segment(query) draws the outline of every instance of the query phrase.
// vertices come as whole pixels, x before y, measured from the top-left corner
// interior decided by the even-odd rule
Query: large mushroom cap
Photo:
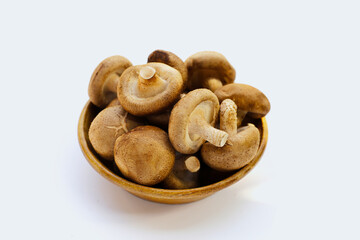
[[[129,60],[124,57],[116,55],[117,56],[112,56],[105,59],[97,66],[92,75],[90,81],[88,89],[88,94],[91,102],[97,106],[102,108],[106,106],[112,99],[116,98],[116,94],[117,84],[120,77],[124,70],[133,65]]]
[[[165,179],[170,173],[174,165],[175,157],[175,152],[165,131],[153,126],[140,126],[127,133],[122,135],[116,140],[115,147],[115,161],[122,174],[126,177],[140,184],[151,186],[158,183]]]
[[[102,157],[107,160],[113,160],[114,156],[114,145],[117,138],[121,135],[140,125],[143,125],[144,123],[140,118],[133,116],[129,114],[119,105],[118,106],[108,107],[103,110],[95,117],[90,126],[89,131],[89,138],[92,145],[97,153]]]
[[[207,89],[197,89],[190,92],[177,102],[172,111],[170,117],[168,130],[170,139],[175,149],[184,154],[192,154],[198,151],[201,146],[206,140],[213,139],[221,145],[225,144],[227,138],[227,134],[213,128],[219,112],[219,103],[216,95]],[[201,131],[204,130],[201,137],[199,131]],[[205,139],[206,136],[209,139]]]
[[[148,57],[148,63],[151,62],[160,62],[168,65],[178,70],[181,74],[183,79],[184,85],[186,87],[188,75],[187,68],[185,64],[180,57],[171,52],[163,50],[155,50],[155,51],[151,53]]]
[[[183,86],[183,81],[180,73],[175,69],[163,63],[147,63],[149,64],[135,66],[128,68],[121,76],[118,87],[118,98],[121,104],[126,110],[134,115],[141,116],[147,115],[164,111],[178,99]]]
[[[203,51],[194,54],[188,58],[185,62],[188,70],[188,88],[191,90],[198,88],[207,87],[203,84],[206,79],[214,78],[220,80],[224,86],[225,85],[234,82],[236,73],[233,67],[223,55],[217,52],[211,51]]]
[[[260,134],[258,129],[254,125],[250,124],[248,126],[242,127],[237,130],[237,134],[233,135],[229,137],[228,144],[220,148],[213,145],[209,143],[206,143],[202,146],[201,153],[203,160],[208,166],[216,170],[221,171],[230,171],[239,169],[249,163],[253,159],[257,152],[259,146],[260,140]]]
[[[236,104],[238,109],[248,112],[249,116],[256,118],[260,118],[266,115],[270,110],[270,103],[268,99],[261,91],[256,88],[249,85],[236,83],[232,83],[224,86],[219,89],[215,91],[215,94],[218,98],[220,102],[226,99],[232,99]]]

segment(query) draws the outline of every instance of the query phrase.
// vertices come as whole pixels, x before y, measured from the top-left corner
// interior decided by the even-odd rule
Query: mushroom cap
[[[249,85],[236,83],[232,83],[224,86],[219,89],[215,91],[215,94],[218,98],[220,102],[226,99],[232,99],[236,104],[238,109],[248,112],[249,116],[253,118],[260,118],[266,115],[270,110],[270,103],[268,99],[261,91],[256,88]]]
[[[253,125],[249,124],[250,125],[239,128],[237,134],[229,137],[228,142],[229,143],[222,147],[217,147],[209,143],[205,143],[202,147],[201,151],[201,155],[204,162],[210,167],[216,170],[221,171],[230,171],[239,169],[249,163],[255,156],[257,152],[260,142],[260,133],[258,129]]]
[[[169,137],[175,149],[179,152],[187,154],[192,154],[198,151],[201,146],[205,141],[203,138],[199,137],[190,136],[188,129],[188,125],[194,115],[196,111],[193,110],[203,110],[205,119],[211,126],[214,126],[218,116],[219,108],[219,103],[217,98],[214,93],[207,89],[197,89],[188,93],[181,99],[174,106],[170,116],[169,123]]]
[[[107,160],[113,160],[114,156],[114,145],[117,138],[121,135],[140,125],[144,124],[143,120],[137,117],[133,116],[129,114],[119,105],[117,106],[109,107],[102,110],[94,119],[91,123],[89,130],[89,138],[92,145],[96,152],[103,158]]]
[[[180,57],[169,51],[161,50],[154,50],[148,57],[148,63],[151,62],[158,62],[166,64],[174,68],[179,71],[182,77],[184,84],[185,87],[187,83],[188,73],[187,68],[185,64]]]
[[[175,102],[177,101],[182,90],[183,82],[181,75],[176,69],[162,63],[147,63],[149,64],[133,66],[125,70],[120,79],[117,92],[119,100],[124,109],[134,115],[139,116],[143,116],[164,111]],[[165,88],[160,92],[148,97],[139,97],[137,86],[138,86],[140,70],[148,66],[153,68],[156,70],[156,74],[163,80],[167,82]]]
[[[116,55],[117,56],[112,56],[105,59],[97,66],[92,75],[90,81],[88,88],[88,94],[91,102],[97,106],[102,108],[106,106],[112,99],[116,98],[116,92],[112,91],[106,87],[106,84],[112,84],[109,82],[113,82],[115,77],[115,83],[127,67],[133,66],[129,60],[124,57]]]
[[[174,165],[175,159],[175,151],[173,148],[165,131],[164,131],[159,128],[151,126],[140,126],[127,133],[122,135],[116,140],[115,147],[115,162],[123,175],[137,183],[150,186],[158,183],[165,179],[170,173]]]
[[[202,82],[206,79],[211,78],[215,78],[221,81],[225,85],[234,82],[236,73],[235,69],[233,67],[222,54],[212,51],[203,51],[194,54],[188,58],[185,62],[188,70],[188,88],[191,90],[198,88],[204,87]]]

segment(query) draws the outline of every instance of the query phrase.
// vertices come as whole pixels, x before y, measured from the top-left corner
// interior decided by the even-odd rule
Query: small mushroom
[[[236,83],[232,83],[224,86],[217,90],[215,93],[221,103],[224,99],[230,99],[234,101],[237,106],[237,126],[240,126],[242,121],[247,113],[251,118],[261,118],[265,116],[270,110],[270,103],[268,99],[261,91],[256,88],[249,85]]]
[[[196,89],[186,94],[182,99],[177,102],[172,111],[170,117],[168,130],[170,139],[175,149],[179,152],[185,154],[192,154],[198,151],[203,143],[207,141],[219,147],[224,146],[229,135],[225,132],[214,128],[215,122],[217,118],[219,109],[219,103],[215,94],[207,89]]]
[[[118,99],[125,110],[134,115],[141,116],[158,113],[164,111],[177,101],[182,90],[183,82],[181,75],[177,70],[163,63],[147,63],[149,64],[135,66],[128,68],[122,75],[118,87]]]
[[[233,67],[222,54],[212,51],[202,51],[204,52],[199,52],[191,56],[185,61],[188,71],[188,86],[189,90],[200,88],[207,88],[214,92],[217,89],[221,87],[226,84],[234,82],[236,73]]]
[[[171,52],[163,50],[155,50],[155,51],[151,53],[148,57],[148,63],[151,62],[160,62],[168,65],[174,68],[179,71],[182,77],[184,84],[184,88],[187,84],[188,72],[185,63],[178,56]]]
[[[131,131],[120,136],[116,141],[114,150],[115,154],[115,162],[122,174],[126,177],[137,183],[149,186],[156,184],[164,180],[170,173],[174,165],[175,157],[175,151],[173,148],[165,131],[153,126],[139,126]]]
[[[198,179],[200,166],[200,162],[198,158],[194,156],[182,155],[178,155],[175,160],[174,166],[171,172],[163,182],[164,188],[175,189],[186,189],[193,188],[198,186]]]
[[[117,138],[121,135],[140,125],[144,124],[143,120],[137,117],[133,116],[129,114],[119,105],[103,109],[93,120],[90,125],[89,132],[89,139],[93,147],[98,154],[103,158],[107,160],[114,160],[114,145]]]
[[[220,112],[220,129],[226,131],[229,135],[228,141],[226,145],[222,147],[218,147],[206,142],[202,147],[201,152],[202,159],[209,167],[219,171],[230,171],[239,169],[249,163],[253,159],[257,152],[260,142],[260,131],[252,124],[237,129],[236,122],[236,105],[231,99],[226,99],[221,103]]]
[[[102,61],[96,68],[92,74],[88,89],[88,94],[91,102],[97,106],[102,108],[109,104],[110,101],[117,97],[117,87],[119,79],[124,70],[133,65],[129,60],[124,57],[118,55],[109,57]]]

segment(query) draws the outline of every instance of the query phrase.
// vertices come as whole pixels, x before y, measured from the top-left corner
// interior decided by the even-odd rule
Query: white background
[[[0,90],[1,115],[0,222],[0,239],[360,239],[359,155],[360,25],[360,1],[303,0],[299,1],[62,1],[58,3],[47,1],[0,1]],[[248,83],[262,90],[271,101],[272,108],[267,118],[269,127],[269,142],[262,160],[248,176],[234,185],[202,201],[183,205],[164,205],[138,199],[99,176],[86,161],[81,152],[77,140],[77,121],[83,106],[87,100],[87,86],[92,72],[99,62],[109,56],[117,54],[125,56],[135,64],[144,64],[149,53],[156,49],[171,50],[183,59],[198,51],[211,50],[223,53],[237,70],[237,82]]]

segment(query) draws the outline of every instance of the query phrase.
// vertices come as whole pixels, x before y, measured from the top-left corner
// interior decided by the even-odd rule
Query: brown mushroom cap
[[[187,85],[187,81],[188,75],[187,68],[185,64],[180,57],[171,52],[163,50],[155,50],[155,51],[151,53],[148,57],[148,63],[151,62],[160,62],[168,65],[174,68],[179,71],[182,77],[185,86]]]
[[[129,60],[124,57],[116,55],[118,56],[112,56],[105,59],[98,65],[92,74],[88,89],[88,94],[91,102],[97,106],[102,108],[106,106],[112,99],[116,98],[117,85],[120,77],[124,70],[133,65]]]
[[[260,134],[258,129],[254,125],[250,124],[247,126],[242,127],[237,130],[237,134],[229,136],[228,142],[229,143],[222,147],[217,147],[209,143],[206,143],[202,146],[201,153],[203,160],[208,166],[216,170],[221,171],[230,171],[239,169],[249,163],[253,159],[257,152],[260,142]]]
[[[115,162],[123,175],[137,183],[150,186],[158,183],[165,179],[170,173],[174,165],[175,157],[175,151],[173,148],[165,131],[164,131],[159,128],[151,126],[140,126],[127,133],[122,135],[116,140],[115,147]]]
[[[223,146],[227,140],[228,134],[213,127],[219,112],[219,103],[215,94],[207,89],[196,89],[186,94],[182,99],[177,102],[172,111],[170,117],[168,130],[170,139],[175,149],[179,152],[185,154],[192,154],[198,151],[203,143],[207,140],[218,146]]]
[[[215,79],[220,80],[223,85],[225,85],[234,82],[236,73],[233,67],[222,54],[212,51],[202,51],[204,52],[199,52],[191,56],[185,61],[188,71],[188,88],[191,90],[204,87],[208,88],[209,86],[205,81],[209,79]]]
[[[163,63],[147,63],[149,64],[135,66],[128,68],[122,75],[119,82],[117,94],[118,94],[118,98],[122,106],[130,113],[134,115],[141,116],[162,112],[177,101],[182,90],[183,82],[181,75],[177,70]]]
[[[198,158],[194,156],[184,155],[180,154],[176,156],[174,167],[171,172],[163,182],[164,188],[175,189],[186,189],[193,188],[198,186],[198,179],[200,166],[200,162]]]
[[[256,88],[249,85],[236,83],[232,83],[224,86],[219,89],[215,91],[215,94],[218,98],[220,102],[226,99],[232,99],[236,104],[238,109],[243,111],[248,112],[249,116],[253,118],[260,118],[266,115],[270,110],[270,103],[268,99],[261,91]]]
[[[114,145],[117,138],[121,135],[140,125],[144,124],[143,120],[137,117],[128,114],[120,105],[112,107],[106,108],[99,113],[94,119],[91,124],[89,130],[89,138],[92,145],[96,152],[102,157],[107,160],[113,160],[114,156]]]

